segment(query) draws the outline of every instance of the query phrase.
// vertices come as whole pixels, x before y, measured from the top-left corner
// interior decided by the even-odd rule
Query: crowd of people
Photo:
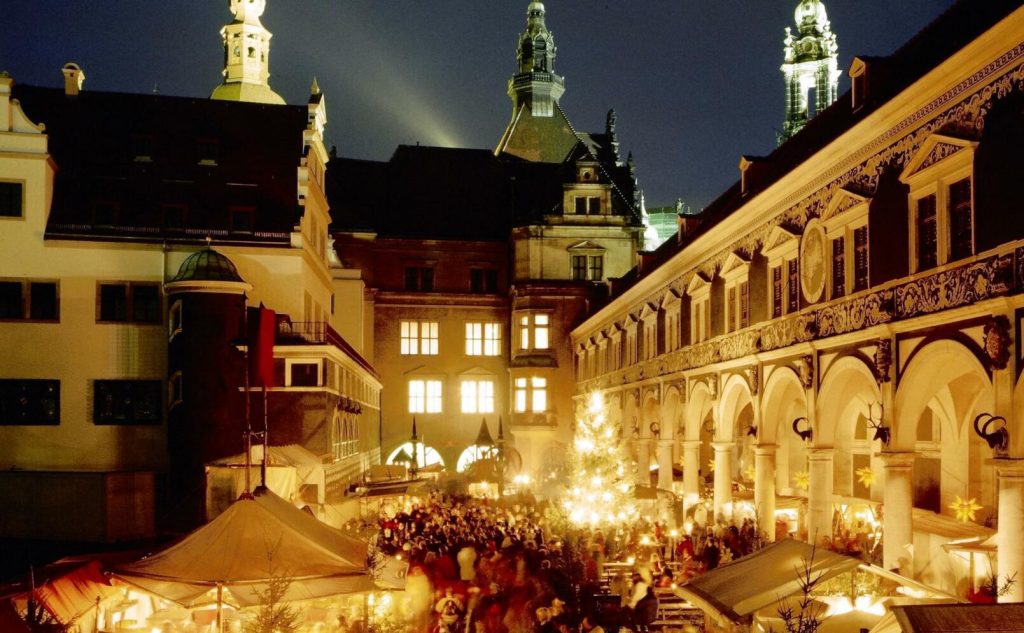
[[[563,631],[603,632],[602,624],[625,624],[635,631],[644,631],[655,618],[658,607],[655,589],[672,585],[755,550],[759,538],[752,520],[738,526],[695,527],[692,535],[670,536],[662,523],[644,522],[611,530],[556,528],[546,504],[526,503],[503,505],[434,493],[409,510],[378,519],[377,549],[385,555],[403,558],[410,563],[405,601],[401,615],[411,630],[439,633],[549,633]],[[630,561],[629,572],[613,575],[609,587],[601,584],[608,561]],[[619,596],[615,605],[606,598]]]

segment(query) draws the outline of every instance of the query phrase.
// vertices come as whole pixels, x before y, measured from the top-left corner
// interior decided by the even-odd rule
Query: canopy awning
[[[975,632],[1024,633],[1024,604],[1020,603],[1005,604],[908,605],[891,607],[896,619],[904,633],[970,633]]]
[[[976,538],[985,539],[994,535],[997,531],[971,522],[962,522],[953,517],[914,507],[912,517],[914,532],[923,532],[953,539]]]
[[[366,564],[367,544],[331,528],[267,490],[251,499],[241,499],[208,524],[199,528],[171,547],[138,561],[115,569],[113,573],[117,579],[188,607],[212,602],[218,587],[224,589],[224,601],[241,606],[259,603],[258,593],[265,590],[269,581],[275,578],[286,578],[291,582],[283,601],[303,600],[375,589],[375,585]]]
[[[800,592],[800,577],[806,564],[810,564],[812,576],[827,580],[842,573],[856,569],[861,563],[856,559],[820,549],[814,549],[807,543],[787,539],[700,576],[679,587],[679,593],[686,599],[717,619],[734,623],[750,623],[755,612],[784,598]]]
[[[86,561],[63,560],[35,571],[35,595],[38,602],[53,616],[65,624],[71,624],[94,609],[98,602],[102,602],[119,594],[118,590],[104,576],[101,563],[97,560]],[[16,588],[6,597],[20,605],[28,601],[31,589],[25,583],[17,583]],[[0,627],[0,631],[6,630]]]

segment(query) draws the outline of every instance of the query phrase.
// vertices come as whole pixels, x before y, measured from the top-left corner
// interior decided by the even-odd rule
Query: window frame
[[[541,310],[533,310],[531,311],[519,311],[515,313],[517,328],[518,352],[523,353],[551,351],[551,337],[552,315],[551,311]],[[545,343],[542,347],[537,345],[538,335],[542,331]]]
[[[164,407],[163,398],[163,381],[159,379],[129,378],[131,379],[96,379],[92,381],[93,385],[92,396],[93,401],[92,418],[94,426],[160,426],[163,422],[163,411]],[[99,390],[105,384],[114,385],[142,387],[144,385],[154,389],[157,400],[156,405],[155,417],[151,419],[141,419],[119,420],[115,419],[101,420],[98,409],[100,405]],[[132,388],[127,389],[130,403],[136,401],[139,395]]]
[[[547,376],[529,375],[527,376],[518,376],[513,379],[513,409],[515,413],[547,413],[550,409],[550,400],[548,396],[549,382]],[[538,409],[538,403],[544,406]]]
[[[498,357],[502,355],[502,340],[501,323],[494,321],[466,321],[465,326],[465,343],[464,350],[466,356]],[[480,330],[478,335],[476,329]]]
[[[480,376],[465,378],[460,381],[460,411],[464,414],[494,414],[496,409],[495,382],[493,378]],[[489,394],[487,392],[489,387]]]
[[[439,356],[439,321],[419,320],[399,320],[399,356]],[[428,333],[424,336],[424,326],[428,326]],[[426,344],[430,344],[427,351],[423,351]],[[415,333],[411,332],[415,329]]]
[[[7,220],[24,220],[26,217],[27,193],[27,181],[19,179],[0,178],[0,187],[7,185],[18,186],[20,193],[20,200],[19,211],[17,215],[12,215],[0,213],[0,221]]]
[[[415,377],[407,380],[407,412],[413,414],[444,414],[444,381],[438,377]],[[415,385],[422,386],[422,393],[413,393]]]
[[[21,284],[21,317],[0,317],[0,322],[19,323],[60,323],[61,319],[61,286],[60,279],[12,278],[0,277],[0,283]],[[46,285],[52,285],[54,289],[54,318],[33,318],[32,289],[33,284]]]
[[[870,232],[868,227],[870,198],[845,190],[840,190],[830,203],[826,212],[827,219],[822,222],[827,245],[827,262],[825,296],[828,301],[836,300],[847,297],[870,287],[870,251],[868,250],[866,264],[866,288],[856,290],[857,269],[856,233],[862,229],[867,231],[867,244],[869,249],[870,241]],[[842,270],[841,287],[837,287],[837,278],[835,248],[838,240],[842,240]]]
[[[961,259],[967,259],[977,254],[976,197],[976,184],[974,176],[974,155],[979,142],[940,134],[934,134],[926,138],[899,178],[908,187],[909,239],[909,271],[913,274],[944,266],[954,261],[953,254],[950,199],[950,188],[963,180],[968,180],[971,193],[969,211],[971,230],[971,253],[957,256]],[[936,262],[934,266],[923,266],[920,260],[919,210],[920,200],[935,195]]]
[[[95,304],[95,324],[107,324],[151,326],[163,324],[163,299],[160,282],[134,281],[97,280],[96,285]],[[116,287],[120,286],[125,288],[125,305],[126,315],[124,319],[103,319],[103,303],[102,290],[104,286]],[[139,320],[135,318],[135,291],[136,287],[152,287],[156,289],[156,298],[157,304],[154,313],[157,317],[152,320]]]
[[[31,426],[59,426],[61,422],[61,381],[57,379],[19,378],[1,378],[0,383],[0,427]],[[14,408],[11,404],[16,396],[13,392],[17,389],[18,385],[38,387],[44,389],[47,385],[56,386],[55,392],[54,415],[52,420],[39,420],[34,417],[28,421],[9,421],[5,416]],[[34,406],[41,406],[39,403]],[[40,397],[37,393],[35,397]]]

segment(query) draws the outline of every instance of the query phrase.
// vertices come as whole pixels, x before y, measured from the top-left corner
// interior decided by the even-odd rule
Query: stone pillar
[[[883,517],[883,566],[888,570],[898,570],[909,578],[912,574],[912,554],[908,548],[913,542],[913,526],[912,522],[913,500],[913,487],[912,470],[914,459],[914,453],[881,453],[885,473]]]
[[[813,448],[808,451],[809,480],[808,493],[808,515],[807,519],[808,535],[808,541],[814,544],[821,544],[825,538],[832,538],[832,525],[834,506],[834,488],[833,449]]]
[[[637,483],[642,486],[646,487],[650,487],[650,473],[651,451],[650,440],[646,439],[636,439],[638,468],[637,475]]]
[[[715,453],[714,488],[714,516],[716,521],[721,520],[730,521],[732,517],[733,452],[735,444],[731,442],[715,442],[713,446]]]
[[[673,489],[673,440],[660,439],[657,443],[657,459],[659,467],[658,488],[669,490]]]
[[[697,503],[699,498],[701,489],[699,476],[700,464],[700,456],[701,440],[688,440],[683,442],[683,490],[684,512]]]
[[[755,461],[754,498],[756,511],[758,519],[758,527],[767,537],[769,541],[775,541],[776,473],[776,445],[762,445],[754,447]]]
[[[1005,465],[1000,465],[997,460],[996,471],[999,485],[998,502],[998,522],[997,545],[998,550],[997,571],[1000,583],[1005,582],[1006,577],[1016,577],[1017,581],[1013,584],[1006,595],[999,597],[999,602],[1024,602],[1024,583],[1020,582],[1024,574],[1024,462],[1009,462]]]

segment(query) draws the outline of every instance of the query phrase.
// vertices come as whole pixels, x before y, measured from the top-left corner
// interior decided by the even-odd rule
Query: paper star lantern
[[[803,489],[805,490],[809,488],[809,473],[806,471],[800,471],[795,473],[794,474],[794,482],[797,488]]]
[[[753,481],[755,477],[756,473],[754,465],[748,465],[743,472],[744,478],[749,481]]]
[[[708,463],[708,472],[712,472],[712,474],[715,470],[715,461],[714,459],[710,459]]]
[[[863,467],[856,470],[858,480],[864,487],[870,487],[876,482],[876,473],[869,467]]]
[[[955,501],[947,506],[954,511],[957,519],[964,523],[971,521],[975,521],[977,511],[984,507],[978,504],[975,498],[965,500],[958,495]]]

